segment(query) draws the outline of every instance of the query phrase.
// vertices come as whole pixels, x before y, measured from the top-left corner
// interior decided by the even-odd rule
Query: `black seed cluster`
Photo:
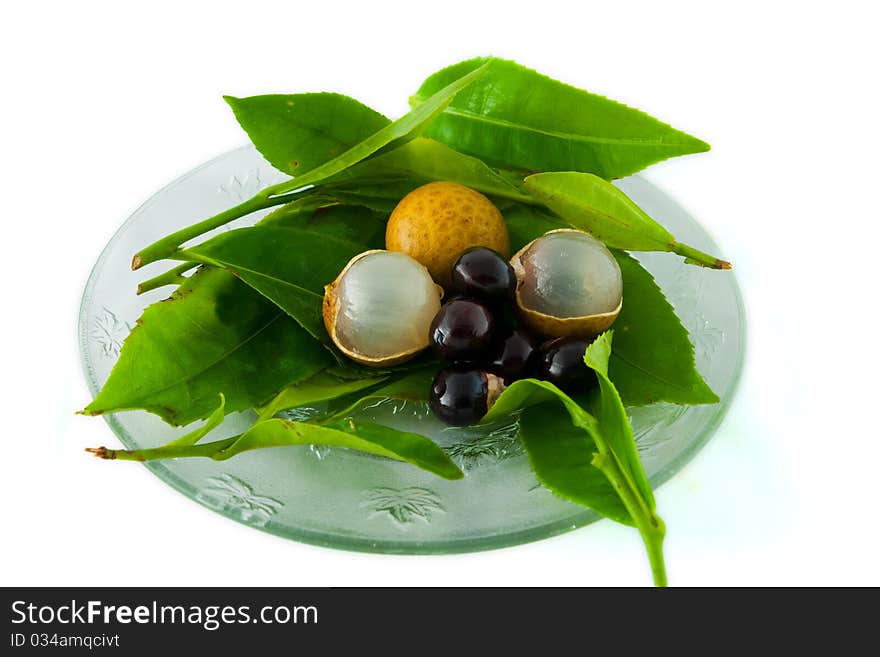
[[[515,311],[516,276],[510,264],[496,252],[483,246],[465,251],[453,266],[450,294],[431,324],[430,341],[434,352],[449,364],[433,380],[430,401],[431,407],[438,418],[450,425],[466,425],[478,422],[487,412],[494,377],[505,385],[530,376],[550,381],[569,393],[583,392],[596,385],[595,375],[582,361],[589,341],[577,339],[561,338],[541,344],[517,323]]]

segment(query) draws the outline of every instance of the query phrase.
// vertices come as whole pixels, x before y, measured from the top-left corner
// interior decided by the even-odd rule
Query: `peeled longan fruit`
[[[551,337],[594,337],[611,326],[622,308],[622,275],[618,263],[603,243],[587,233],[571,229],[553,230],[523,247],[510,261],[517,278],[516,300],[518,313],[525,325],[538,334]]]
[[[334,282],[326,286],[323,304],[323,317],[325,326],[334,344],[347,356],[357,362],[370,366],[393,366],[412,358],[428,346],[430,324],[440,308],[441,290],[433,281],[425,267],[405,254],[380,250],[371,250],[355,256],[346,266]]]
[[[460,184],[451,182],[433,182],[415,189],[402,199],[391,214],[386,230],[386,249],[405,253],[423,264],[436,282],[445,287],[450,286],[452,266],[465,249],[477,246],[489,247],[508,258],[510,250],[508,231],[501,213],[483,194]]]

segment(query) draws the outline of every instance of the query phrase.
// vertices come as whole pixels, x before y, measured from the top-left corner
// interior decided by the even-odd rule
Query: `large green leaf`
[[[171,444],[156,448],[139,450],[111,450],[104,448],[89,450],[102,458],[118,460],[147,461],[172,458],[207,457],[217,460],[225,460],[245,451],[267,448],[312,445],[323,445],[349,448],[409,463],[443,478],[452,480],[463,478],[463,473],[438,445],[426,437],[416,434],[397,430],[370,422],[347,419],[330,425],[320,425],[279,419],[270,419],[258,422],[247,431],[239,436],[202,444],[183,445]]]
[[[646,214],[641,208],[614,185],[592,174],[572,172],[537,173],[525,179],[525,188],[573,227],[589,232],[609,246],[636,251],[659,251],[672,252],[685,257],[688,262],[718,269],[729,269],[731,264],[716,257],[701,252],[676,240],[672,234]]]
[[[486,66],[486,72],[477,82],[460,94],[426,131],[426,135],[500,167],[528,171],[584,171],[610,179],[627,176],[651,164],[671,157],[709,150],[708,144],[669,126],[636,109],[557,81],[510,61],[493,58],[476,58],[447,67],[429,77],[411,99],[411,105],[417,107],[438,90],[479,67]]]
[[[193,248],[179,252],[180,258],[225,268],[275,303],[317,339],[323,341],[328,340],[322,317],[323,287],[333,281],[351,258],[364,250],[362,245],[325,234],[294,228],[267,225],[238,229],[223,233]]]
[[[623,307],[615,323],[615,347],[611,356],[610,375],[626,404],[640,406],[662,401],[681,404],[717,403],[718,398],[695,369],[694,350],[687,332],[652,276],[635,258],[620,250],[611,249],[621,269],[623,280]],[[518,204],[504,211],[513,249],[518,249],[550,230],[571,226],[564,221],[540,208]]]
[[[83,412],[90,415],[132,409],[143,409],[157,414],[171,424],[182,425],[207,416],[215,409],[218,393],[225,394],[227,412],[246,410],[264,403],[286,385],[306,379],[332,363],[332,357],[319,343],[276,306],[225,270],[206,268],[193,275],[167,300],[153,304],[146,309],[125,342],[119,358],[103,388]]]
[[[420,135],[421,131],[443,111],[456,95],[481,76],[485,70],[481,67],[476,68],[439,89],[417,107],[404,116],[374,133],[339,156],[320,165],[301,176],[270,188],[272,194],[280,194],[323,181],[383,150],[395,148]]]
[[[242,127],[261,154],[277,169],[294,176],[300,175],[337,156],[390,123],[389,119],[348,96],[332,93],[304,93],[263,95],[244,98],[224,96]]]

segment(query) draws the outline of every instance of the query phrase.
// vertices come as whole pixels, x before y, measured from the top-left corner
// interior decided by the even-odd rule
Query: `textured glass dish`
[[[409,465],[340,448],[297,447],[256,450],[219,463],[209,459],[179,459],[145,464],[159,478],[203,505],[241,523],[296,540],[337,548],[390,553],[448,553],[489,549],[541,539],[584,525],[598,518],[593,512],[556,498],[536,481],[518,440],[516,421],[485,428],[447,428],[435,421],[424,405],[389,400],[364,411],[375,420],[430,436],[442,445],[467,474],[462,481],[445,481]],[[189,172],[152,197],[127,220],[104,249],[88,281],[82,302],[78,330],[84,370],[91,393],[95,394],[107,378],[125,338],[145,306],[171,294],[171,286],[136,297],[136,284],[168,268],[168,262],[156,263],[132,273],[130,259],[138,249],[175,230],[245,200],[264,187],[284,179],[249,145],[221,156]],[[704,445],[721,421],[731,401],[743,363],[745,333],[743,307],[733,273],[713,271],[683,264],[681,258],[667,254],[638,254],[676,308],[695,344],[698,369],[722,400],[716,405],[691,407],[662,404],[629,410],[638,446],[652,484],[656,487],[670,478]],[[619,181],[620,188],[680,239],[704,251],[723,254],[702,228],[670,198],[638,176]],[[129,411],[105,417],[116,436],[129,449],[157,446],[183,434],[147,412]],[[233,414],[212,436],[212,440],[241,432],[252,418],[247,414]],[[254,222],[254,216],[231,223],[234,228]],[[96,444],[111,442],[96,431]],[[119,462],[106,467],[137,467]],[[299,409],[299,417],[307,416],[310,409]]]

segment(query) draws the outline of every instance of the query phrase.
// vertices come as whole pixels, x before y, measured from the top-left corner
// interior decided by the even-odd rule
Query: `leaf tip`
[[[613,330],[608,330],[598,335],[590,345],[586,349],[583,360],[586,365],[592,369],[606,376],[608,375],[608,365],[612,349]]]
[[[718,403],[721,401],[719,396],[709,385],[701,376],[702,389],[703,397],[706,401],[702,402],[708,404],[713,404]]]
[[[76,415],[80,415],[90,417],[98,416],[104,413],[104,409],[97,409],[93,408],[94,401],[84,408],[75,412]]]
[[[451,471],[440,475],[445,479],[453,481],[455,480],[459,480],[464,478],[464,474],[462,470],[456,466],[455,471]]]
[[[691,137],[693,144],[693,153],[698,153],[707,152],[711,150],[710,144],[700,139],[695,137]]]

